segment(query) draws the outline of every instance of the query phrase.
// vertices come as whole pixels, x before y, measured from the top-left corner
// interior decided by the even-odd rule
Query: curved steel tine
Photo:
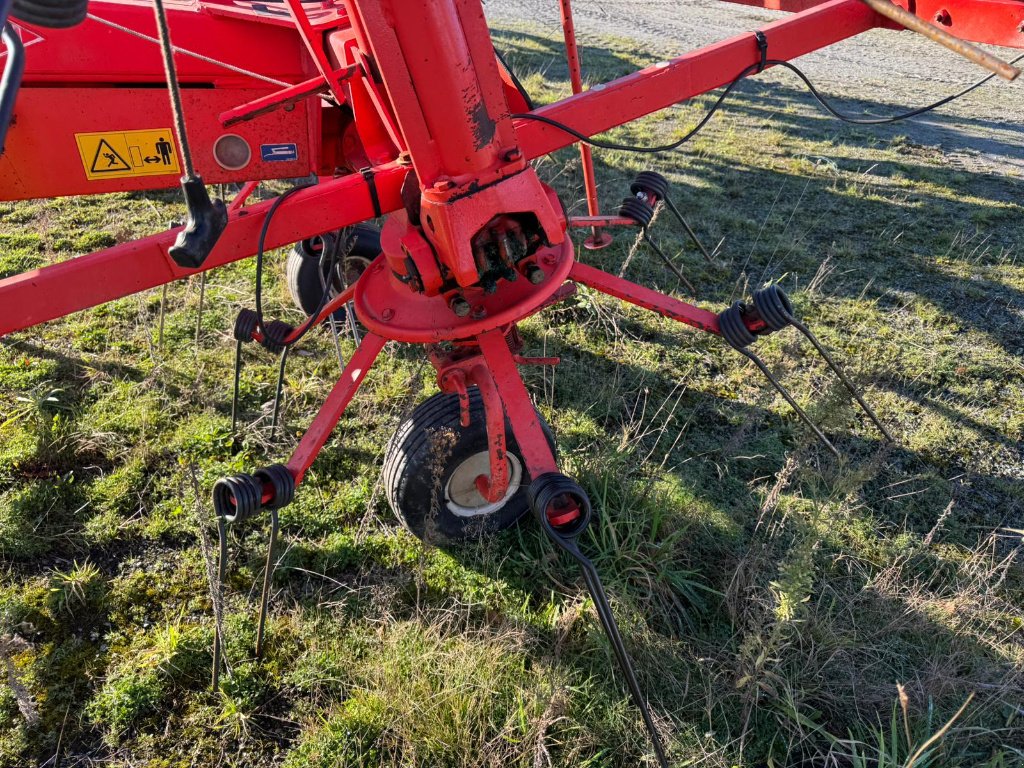
[[[670,270],[686,285],[690,292],[696,295],[696,290],[690,281],[684,275],[681,271],[649,236],[645,227],[641,232],[645,241],[656,253]]]
[[[275,397],[270,436],[270,440],[274,439],[279,418],[280,406],[283,390],[283,384],[286,364],[290,347],[285,346],[281,353]]]
[[[255,656],[258,660],[262,655],[266,619],[272,582],[273,573],[275,568],[274,551],[279,529],[279,517],[277,508],[271,508],[271,529],[269,539],[263,584],[262,588],[255,649]]]
[[[347,303],[347,317],[351,332],[354,342],[357,347],[363,342],[356,318],[354,308],[354,300]]]
[[[574,537],[560,537],[555,542],[576,560],[580,567],[588,590],[593,600],[603,629],[611,644],[615,656],[635,704],[639,710],[650,737],[661,768],[670,768],[667,756],[649,709],[647,702],[641,690],[615,618],[595,566],[580,550]],[[544,526],[545,531],[553,540],[558,534]]]
[[[735,348],[742,354],[749,358],[761,371],[773,386],[784,398],[798,415],[813,431],[818,438],[835,456],[839,457],[840,453],[792,397],[786,389],[776,378],[760,358],[755,354],[744,348]]]
[[[706,260],[710,263],[714,263],[712,257],[681,213],[670,199],[666,196],[664,201],[678,220],[694,243],[702,253]]]
[[[334,319],[333,312],[328,318],[336,354],[341,372],[344,373],[345,366],[345,362],[340,343],[340,339],[335,318]]]
[[[215,592],[215,599],[217,603],[214,607],[215,621],[215,631],[213,645],[213,656],[211,678],[211,687],[214,692],[218,691],[222,654],[223,637],[221,633],[224,584],[226,578],[227,558],[227,543],[226,524],[223,518],[218,515],[218,543],[219,547],[217,581]]]
[[[231,416],[232,420],[231,433],[233,444],[237,439],[237,426],[241,367],[242,355],[242,340],[236,340],[236,344],[234,368],[234,379]]]
[[[790,323],[807,338],[842,382],[846,388],[857,401],[869,417],[888,441],[895,444],[896,440],[874,411],[865,401],[857,388],[835,361],[809,328],[789,312],[782,313]]]

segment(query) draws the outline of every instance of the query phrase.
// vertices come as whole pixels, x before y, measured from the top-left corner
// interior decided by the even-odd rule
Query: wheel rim
[[[494,502],[488,502],[479,492],[476,486],[476,478],[481,475],[490,476],[490,459],[488,451],[481,451],[466,458],[458,465],[449,477],[444,492],[446,505],[450,512],[459,517],[477,517],[491,514],[501,509],[519,489],[522,479],[522,465],[518,458],[510,453],[506,453],[509,478],[508,488],[502,498]]]

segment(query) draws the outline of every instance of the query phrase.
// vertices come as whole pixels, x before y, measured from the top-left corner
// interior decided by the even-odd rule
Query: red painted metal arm
[[[761,61],[753,31],[682,55],[666,63],[658,64],[539,109],[535,113],[568,125],[586,135],[591,136],[729,83],[746,68]],[[796,16],[787,17],[762,28],[769,42],[768,56],[774,59],[789,60],[862,33],[876,26],[879,17],[859,0],[833,0]],[[573,142],[572,138],[557,128],[536,121],[520,120],[515,125],[524,153],[531,158],[542,156]]]
[[[186,270],[176,265],[167,254],[167,249],[174,241],[178,230],[172,230],[0,280],[0,336],[253,255],[259,232],[272,200],[235,211],[215,249],[200,270]],[[361,175],[354,174],[297,192],[280,206],[268,231],[266,246],[268,250],[372,218],[374,211],[367,184]],[[393,165],[376,169],[375,183],[382,207],[387,211],[401,206],[400,186],[409,168]]]
[[[558,471],[557,464],[542,429],[535,409],[517,368],[515,360],[502,331],[493,331],[478,336],[477,341],[492,375],[530,475],[534,478],[546,473]]]
[[[569,277],[573,281],[586,285],[630,303],[656,312],[664,316],[711,333],[720,333],[718,315],[656,291],[612,275],[590,266],[576,262],[571,269]]]
[[[287,466],[298,485],[303,479],[305,474],[321,450],[385,344],[387,340],[369,332],[363,338],[339,379],[288,461]]]

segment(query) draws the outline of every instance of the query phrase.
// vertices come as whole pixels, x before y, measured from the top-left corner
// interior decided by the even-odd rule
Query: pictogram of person
[[[172,144],[162,137],[156,142],[155,147],[162,160],[163,164],[168,165],[172,164],[170,160],[173,148]]]

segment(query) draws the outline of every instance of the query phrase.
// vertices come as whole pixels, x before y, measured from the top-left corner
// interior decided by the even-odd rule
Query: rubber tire
[[[308,316],[316,310],[321,300],[323,292],[320,270],[320,253],[314,242],[320,238],[313,238],[296,244],[289,253],[286,264],[286,280],[293,303]],[[341,236],[350,238],[351,248],[343,247],[342,253],[347,252],[347,258],[365,259],[368,263],[377,257],[381,251],[379,230],[371,225],[358,224],[341,231]],[[330,294],[332,298],[337,295],[340,288],[340,277],[336,275]],[[346,308],[341,308],[334,313],[335,321],[344,321],[346,317]],[[339,233],[330,233],[336,237]]]
[[[508,420],[505,420],[506,452],[517,457],[522,468],[520,487],[498,510],[478,517],[461,517],[453,513],[443,501],[443,493],[453,472],[468,457],[487,449],[486,423],[482,397],[477,387],[469,387],[471,426],[462,428],[458,395],[437,393],[420,405],[399,427],[386,448],[382,469],[383,486],[389,504],[405,527],[418,538],[436,543],[476,538],[512,527],[529,511],[527,492],[531,479]],[[435,484],[434,473],[436,458],[431,455],[432,437],[440,430],[451,430],[457,438],[446,458],[439,484]],[[538,412],[540,423],[552,452],[556,451],[554,437],[548,425]]]

